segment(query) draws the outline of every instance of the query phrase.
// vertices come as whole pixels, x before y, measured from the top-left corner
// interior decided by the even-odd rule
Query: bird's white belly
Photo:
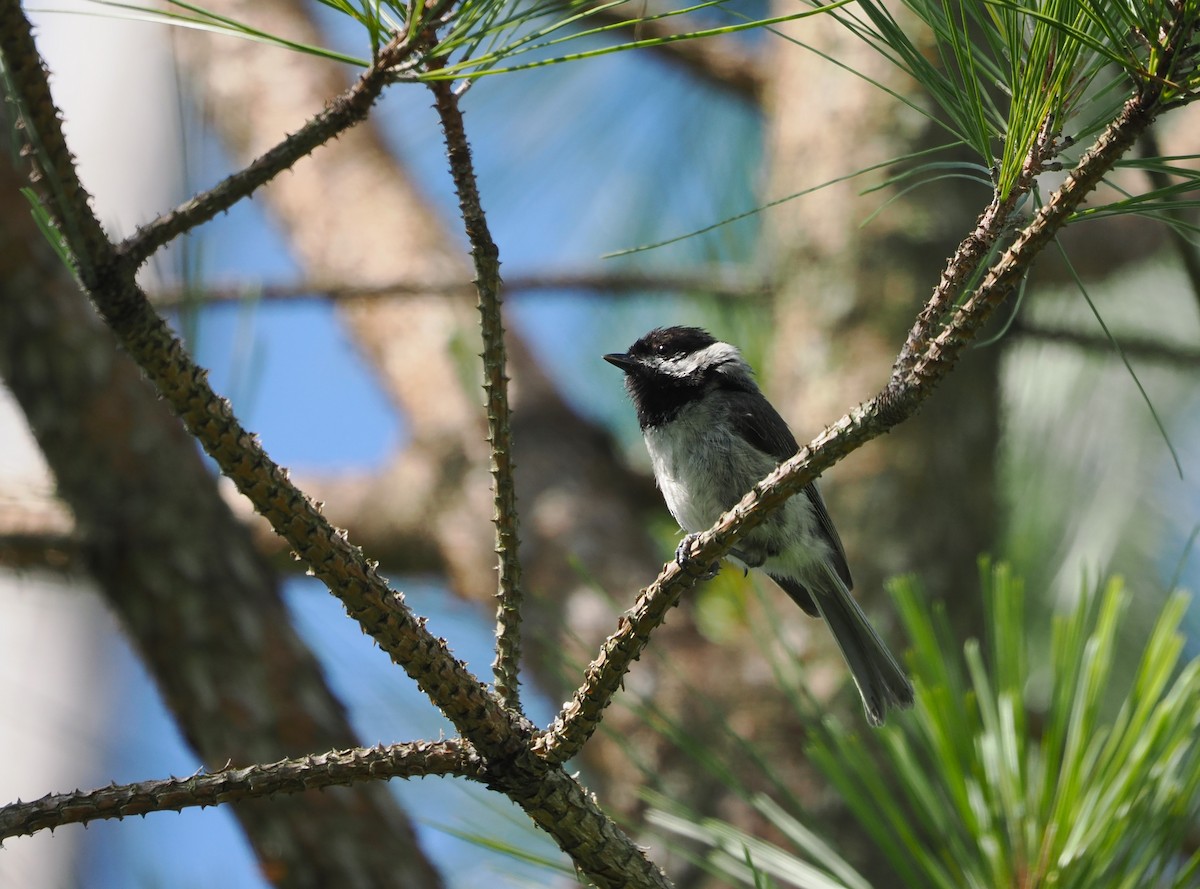
[[[686,532],[704,531],[774,467],[774,462],[716,422],[701,405],[685,408],[675,420],[664,426],[645,430],[645,439],[659,487],[672,514]]]
[[[685,532],[703,532],[776,466],[775,462],[709,415],[701,404],[685,408],[673,422],[645,430],[644,435],[658,485],[673,516]],[[801,494],[790,499],[783,509],[744,537],[738,548],[751,553],[775,554],[763,567],[768,571],[777,570],[789,576],[801,576],[813,561],[828,558],[827,544],[814,533],[815,518],[809,498]]]
[[[670,512],[685,531],[696,532],[709,528],[724,511],[724,506],[715,495],[714,486],[711,482],[711,470],[714,465],[711,454],[686,451],[674,445],[668,437],[663,446],[649,448],[656,478]],[[649,447],[650,438],[648,434],[647,441]]]

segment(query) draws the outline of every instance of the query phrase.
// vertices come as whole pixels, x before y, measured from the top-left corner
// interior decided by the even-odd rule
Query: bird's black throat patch
[[[625,385],[636,411],[640,426],[643,430],[659,426],[674,419],[685,406],[704,395],[707,385],[703,379],[678,379],[643,368],[636,368],[626,374]]]

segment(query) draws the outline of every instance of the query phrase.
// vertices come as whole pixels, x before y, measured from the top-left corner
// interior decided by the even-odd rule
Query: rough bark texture
[[[0,170],[0,372],[21,404],[57,480],[59,493],[73,510],[86,564],[140,652],[189,742],[209,767],[272,761],[288,756],[357,744],[342,707],[329,690],[314,657],[294,633],[275,578],[254,550],[243,527],[235,521],[188,435],[163,405],[90,308],[30,217],[28,205],[18,191],[24,181],[6,162]],[[440,880],[417,846],[412,829],[384,784],[366,784],[288,799],[247,801],[234,807],[268,878],[280,886],[440,886]]]

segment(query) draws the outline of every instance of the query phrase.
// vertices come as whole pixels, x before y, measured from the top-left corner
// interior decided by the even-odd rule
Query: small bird
[[[626,388],[635,407],[658,485],[674,518],[687,534],[675,555],[681,565],[688,561],[693,538],[710,526],[781,462],[796,454],[799,446],[783,419],[761,392],[739,350],[697,327],[673,327],[653,329],[624,352],[604,355],[604,359],[624,371]],[[739,540],[730,555],[745,568],[760,568],[810,615],[825,618],[862,697],[868,722],[880,726],[889,707],[907,708],[914,701],[912,684],[850,593],[852,582],[843,547],[815,482]]]

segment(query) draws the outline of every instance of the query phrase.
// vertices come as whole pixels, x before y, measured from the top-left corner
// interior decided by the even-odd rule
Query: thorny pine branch
[[[83,578],[105,600],[156,681],[159,692],[196,757],[213,770],[360,746],[343,705],[332,693],[313,652],[288,620],[279,575],[253,547],[260,542],[236,516],[192,441],[100,320],[19,191],[28,183],[28,165],[20,162],[8,127],[0,179],[0,371],[57,481],[52,492],[35,479],[22,486],[32,498],[7,503],[0,494],[0,520],[15,529],[41,528],[73,533],[60,549],[46,554],[77,575],[57,580],[77,587]],[[442,884],[430,859],[419,849],[411,822],[387,787],[361,783],[317,799],[312,795],[237,802],[231,809],[265,873],[293,875],[313,885],[363,880],[377,887],[437,887]],[[27,787],[35,794],[72,787]],[[381,824],[390,842],[379,844]]]
[[[272,461],[255,438],[238,423],[228,403],[213,392],[205,375],[153,310],[133,280],[133,268],[121,262],[90,209],[87,194],[79,182],[61,130],[44,71],[19,4],[12,0],[0,3],[0,45],[18,93],[24,129],[41,149],[37,155],[44,172],[37,184],[63,197],[48,202],[75,256],[83,282],[107,322],[210,455],[309,566],[346,604],[349,611],[396,661],[407,668],[422,687],[466,735],[483,751],[497,753],[511,746],[512,724],[495,701],[440,641],[433,638],[397,594],[392,593],[360,551],[326,521],[314,504],[291,484],[284,469]]]
[[[470,746],[460,741],[418,742],[337,751],[187,777],[114,785],[86,792],[53,794],[31,802],[17,802],[0,808],[0,840],[35,833],[43,829],[158,812],[219,805],[250,798],[302,792],[363,781],[450,775],[478,778],[483,765]]]
[[[443,14],[453,4],[448,0],[441,0],[427,10],[418,29],[395,35],[379,53],[375,61],[348,90],[330,100],[325,109],[310,120],[299,130],[217,185],[144,226],[118,246],[117,253],[126,261],[138,267],[156,251],[183,233],[208,221],[246,197],[322,145],[365,119],[398,67],[414,67],[418,56],[432,45]]]
[[[436,80],[429,82],[447,145],[450,167],[474,263],[483,341],[483,362],[491,472],[493,480],[493,518],[498,559],[496,654],[493,666],[497,695],[509,707],[520,712],[518,671],[521,651],[521,615],[522,599],[518,523],[503,324],[501,312],[501,288],[499,252],[491,236],[480,200],[472,159],[457,98],[449,81]]]
[[[1006,197],[998,191],[980,216],[973,231],[960,243],[950,258],[934,291],[919,314],[894,364],[893,381],[911,371],[914,364],[924,354],[966,283],[994,249],[1012,221],[1015,210],[1028,193],[1036,177],[1057,151],[1051,117],[1046,117],[1016,183]]]

